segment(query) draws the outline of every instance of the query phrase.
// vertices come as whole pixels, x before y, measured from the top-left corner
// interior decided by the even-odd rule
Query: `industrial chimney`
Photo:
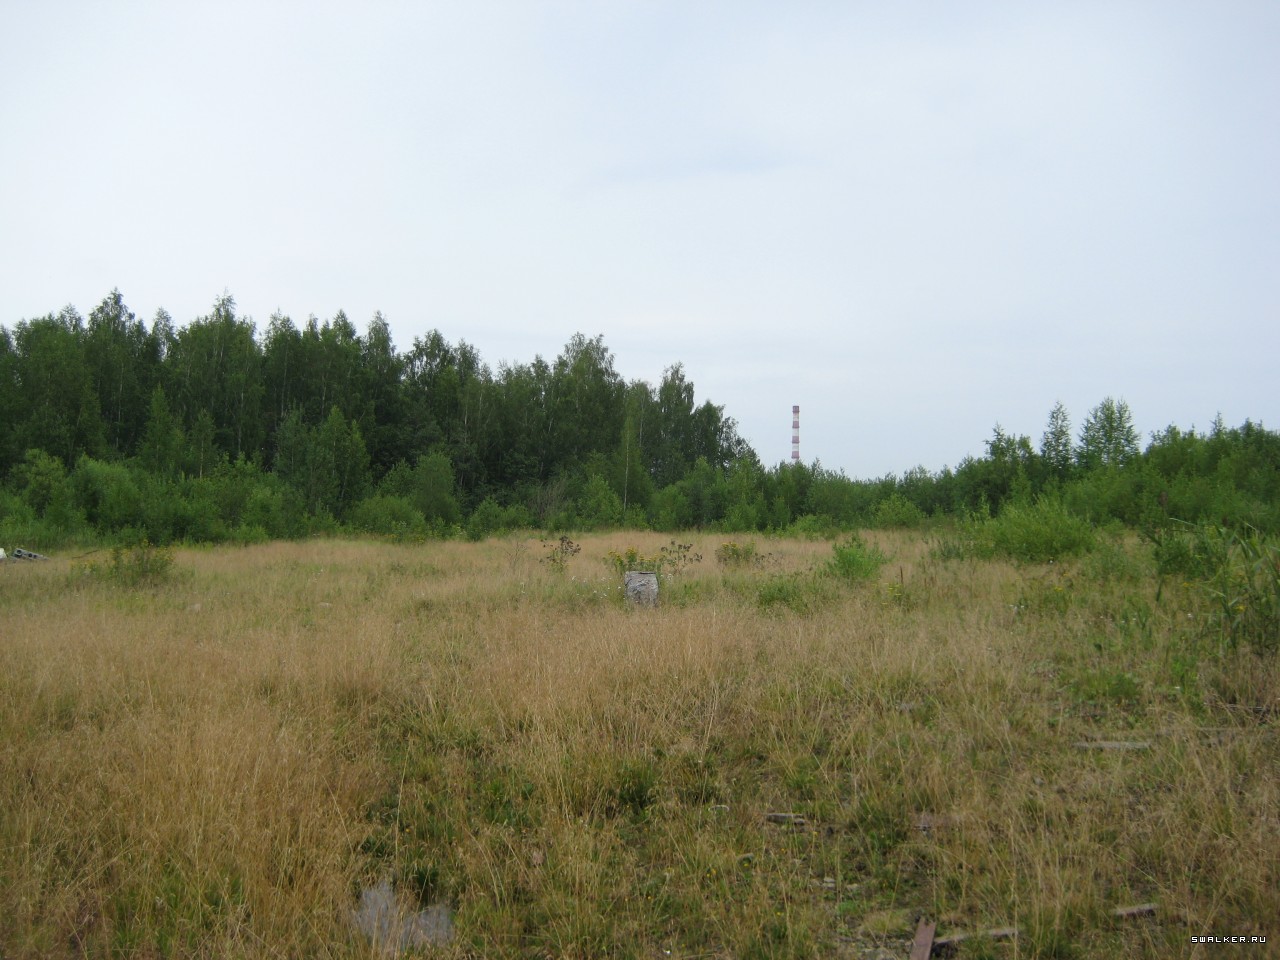
[[[800,458],[799,447],[799,417],[800,407],[797,405],[793,405],[792,412],[793,417],[792,426],[792,444],[791,459],[793,463],[799,463]]]

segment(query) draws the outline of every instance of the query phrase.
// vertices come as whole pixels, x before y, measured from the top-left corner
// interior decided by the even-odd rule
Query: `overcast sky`
[[[802,456],[859,478],[952,464],[981,452],[995,422],[1038,443],[1050,408],[1061,399],[1076,428],[1105,395],[1127,399],[1143,436],[1170,423],[1207,429],[1215,414],[1280,428],[1280,2],[703,2],[208,3],[0,0],[0,325],[73,306],[86,314],[115,287],[146,322],[163,306],[180,325],[205,314],[225,290],[262,330],[277,309],[300,323],[344,310],[360,330],[381,309],[402,352],[430,328],[474,344],[488,364],[555,357],[574,333],[603,334],[624,377],[657,383],[665,366],[681,361],[701,400],[722,404],[767,465],[789,456],[791,404],[801,405]]]

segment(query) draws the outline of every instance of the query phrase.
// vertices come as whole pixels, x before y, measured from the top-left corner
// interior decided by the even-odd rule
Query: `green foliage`
[[[131,472],[122,465],[103,462],[81,455],[70,478],[74,494],[75,507],[83,511],[88,521],[104,532],[113,532],[143,524],[143,499]]]
[[[655,492],[651,504],[651,524],[654,529],[671,532],[691,528],[694,524],[688,498],[682,488],[674,484]]]
[[[466,531],[469,538],[476,541],[513,530],[529,528],[532,524],[532,519],[526,508],[519,506],[502,507],[494,498],[486,498],[477,507],[467,522]]]
[[[379,484],[379,492],[406,499],[420,512],[426,521],[447,526],[460,521],[461,511],[456,496],[456,484],[453,466],[447,455],[439,450],[420,456],[412,468],[403,461],[396,463]]]
[[[579,525],[586,530],[593,530],[616,527],[621,523],[623,512],[622,501],[601,475],[594,474],[588,478],[578,504],[578,513]]]
[[[1179,522],[1155,529],[1149,533],[1152,545],[1152,553],[1158,573],[1162,576],[1184,576],[1190,578],[1207,578],[1213,576],[1226,558],[1221,549],[1223,538],[1215,534],[1211,535],[1207,527]]]
[[[812,541],[830,539],[838,535],[841,530],[831,517],[824,515],[806,515],[795,520],[785,531],[786,535]]]
[[[926,520],[923,511],[899,492],[895,492],[876,506],[872,522],[874,526],[881,528],[894,528],[907,529],[919,527]]]
[[[406,498],[377,494],[363,500],[352,509],[349,519],[351,525],[366,532],[389,537],[399,541],[424,540],[428,534],[427,523],[421,512]]]
[[[994,518],[977,514],[960,523],[950,535],[944,537],[938,551],[942,558],[976,557],[986,559],[1001,557],[1022,562],[1044,562],[1088,552],[1096,542],[1095,533],[1088,522],[1074,515],[1056,498],[1043,497],[1032,504],[1017,503],[1008,505]]]
[[[1079,464],[1087,469],[1122,466],[1135,458],[1138,453],[1138,435],[1133,425],[1131,411],[1125,401],[1107,397],[1090,412],[1083,423],[1078,454]]]
[[[1050,413],[1046,428],[1041,440],[1040,454],[1050,474],[1061,480],[1068,476],[1073,462],[1073,449],[1071,437],[1069,413],[1059,400]]]
[[[855,534],[841,541],[833,544],[833,556],[828,562],[826,569],[831,575],[846,581],[863,581],[873,579],[888,560],[887,556],[874,545],[868,545],[859,535]]]
[[[67,496],[69,492],[66,486],[66,471],[61,461],[38,448],[26,451],[21,463],[14,469],[13,486],[37,515],[44,515],[56,498]]]
[[[546,529],[646,528],[665,530],[776,531],[817,538],[864,527],[907,528],[988,506],[1002,518],[1008,506],[1056,496],[1074,516],[1098,526],[1116,522],[1145,529],[1167,525],[1171,518],[1280,533],[1280,435],[1250,421],[1230,430],[1218,420],[1207,435],[1169,426],[1141,452],[1128,405],[1109,396],[1088,413],[1073,447],[1070,418],[1061,402],[1054,406],[1039,445],[997,426],[983,454],[933,474],[919,466],[898,477],[856,480],[814,464],[784,462],[765,470],[720,406],[696,403],[694,386],[678,363],[665,371],[659,385],[623,381],[602,338],[575,335],[552,364],[540,358],[490,371],[474,348],[431,331],[400,355],[384,318],[375,315],[363,337],[344,313],[297,327],[286,315],[273,315],[261,339],[228,294],[217,298],[209,314],[179,329],[162,310],[148,330],[114,290],[84,319],[72,308],[0,331],[0,479],[30,507],[42,537],[109,536],[133,526],[159,541],[302,535],[309,531],[403,525],[412,518],[384,503],[352,512],[374,493],[408,501],[433,531],[452,530],[472,510],[467,532],[476,537],[529,522],[509,504],[524,502]],[[951,552],[1044,556],[1075,546],[1021,544],[993,529],[966,531]]]
[[[1200,585],[1212,611],[1209,623],[1218,633],[1224,645],[1231,647],[1246,645],[1258,651],[1273,654],[1280,650],[1280,539],[1253,529],[1238,532],[1219,527],[1204,526],[1197,531],[1196,555],[1201,577]]]

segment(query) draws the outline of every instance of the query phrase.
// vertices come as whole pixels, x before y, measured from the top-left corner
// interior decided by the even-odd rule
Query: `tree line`
[[[431,331],[400,353],[380,313],[360,332],[344,313],[299,325],[277,312],[260,332],[227,295],[216,300],[210,313],[178,328],[163,309],[147,324],[135,316],[117,289],[84,318],[73,308],[0,329],[0,528],[37,545],[97,537],[145,537],[155,542],[291,537],[348,528],[395,536],[485,535],[512,528],[579,529],[610,527],[824,531],[866,525],[912,525],[947,515],[997,512],[1011,501],[1052,496],[1095,523],[1158,524],[1173,518],[1280,527],[1280,436],[1250,422],[1230,429],[1217,420],[1207,434],[1170,426],[1142,447],[1125,402],[1106,398],[1086,416],[1077,437],[1062,405],[1053,408],[1039,443],[995,429],[983,455],[933,473],[920,466],[901,475],[859,481],[816,464],[763,465],[720,405],[695,402],[693,385],[676,362],[657,385],[622,378],[602,338],[575,335],[555,359],[488,367],[473,347]]]

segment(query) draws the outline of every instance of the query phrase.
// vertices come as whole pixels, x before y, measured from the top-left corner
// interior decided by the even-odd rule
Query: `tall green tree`
[[[553,366],[552,432],[551,442],[559,466],[582,464],[591,453],[610,454],[621,435],[625,383],[615,369],[613,356],[599,335],[589,340],[580,333],[573,336]]]
[[[381,477],[396,462],[404,459],[411,454],[402,424],[404,415],[401,382],[403,363],[396,351],[388,322],[378,311],[371,320],[361,342],[359,392],[363,402],[359,418],[374,474]]]
[[[1064,404],[1058,400],[1050,412],[1046,428],[1041,439],[1040,452],[1049,475],[1065,481],[1074,461],[1070,419]]]
[[[144,324],[128,309],[119,290],[115,289],[90,313],[85,334],[85,352],[94,391],[97,395],[108,445],[118,457],[134,454],[148,415],[151,391],[159,381],[160,344],[148,334]]]
[[[1119,467],[1133,460],[1138,454],[1139,437],[1133,425],[1131,412],[1126,402],[1108,396],[1097,406],[1090,411],[1083,424],[1077,456],[1079,465],[1085,469],[1094,469],[1100,467]]]
[[[18,323],[14,334],[11,373],[14,389],[22,410],[14,424],[14,437],[10,442],[19,450],[38,448],[56,456],[69,468],[83,452],[96,456],[105,452],[106,441],[99,403],[85,354],[84,319],[69,305],[57,314]]]
[[[189,431],[193,428],[200,413],[205,411],[212,420],[216,447],[233,458],[258,455],[263,437],[262,400],[264,390],[260,349],[252,321],[236,317],[234,299],[228,294],[217,299],[209,316],[195,320],[178,333],[168,359],[167,393],[171,404]]]
[[[163,387],[155,385],[149,406],[149,413],[139,450],[139,458],[145,469],[154,474],[169,478],[177,477],[182,461],[182,452],[186,443],[184,433],[171,411]]]

